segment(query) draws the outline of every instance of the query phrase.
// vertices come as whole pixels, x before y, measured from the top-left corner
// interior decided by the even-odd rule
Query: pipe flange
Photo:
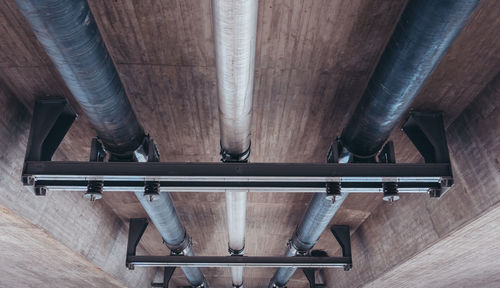
[[[248,149],[245,151],[239,154],[232,154],[223,148],[221,142],[221,148],[220,155],[222,156],[221,161],[222,162],[239,162],[244,163],[248,162],[248,157],[249,159],[251,149],[251,145],[249,145]]]
[[[299,240],[297,238],[295,233],[294,236],[294,237],[287,242],[287,246],[290,251],[296,256],[303,256],[308,255],[309,251],[309,249],[307,250],[298,248],[298,247],[304,244]]]

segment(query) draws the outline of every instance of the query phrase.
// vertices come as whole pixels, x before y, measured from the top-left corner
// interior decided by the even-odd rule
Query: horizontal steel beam
[[[180,256],[127,256],[127,263],[137,267],[285,267],[308,268],[341,268],[352,265],[352,259],[349,257],[314,257],[308,256],[286,257],[234,256],[192,256],[188,257]]]
[[[227,190],[237,190],[253,192],[294,192],[307,193],[325,192],[326,182],[341,182],[342,192],[367,192],[378,193],[383,191],[383,182],[397,182],[400,193],[424,193],[431,189],[437,189],[451,184],[452,180],[450,164],[389,164],[385,163],[315,164],[283,163],[174,163],[84,162],[28,162],[24,165],[23,180],[25,184],[55,191],[86,191],[89,181],[104,181],[104,192],[143,191],[145,181],[159,181],[163,192],[223,192]]]

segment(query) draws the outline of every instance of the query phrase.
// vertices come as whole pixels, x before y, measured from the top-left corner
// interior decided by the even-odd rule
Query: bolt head
[[[94,192],[86,192],[88,193],[84,194],[84,197],[89,200],[93,202],[93,201],[98,200],[102,198],[102,193]]]
[[[332,203],[337,201],[341,199],[342,197],[341,195],[335,194],[327,194],[327,196],[325,198],[328,200],[332,201]]]
[[[390,202],[391,203],[396,201],[400,199],[399,195],[387,195],[383,197],[383,200],[387,202]]]
[[[152,202],[158,200],[160,197],[161,196],[157,193],[146,193],[142,196],[145,197],[147,201]]]

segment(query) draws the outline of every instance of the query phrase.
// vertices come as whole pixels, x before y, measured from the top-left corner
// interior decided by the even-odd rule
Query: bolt
[[[442,188],[434,188],[429,190],[429,194],[431,198],[440,198],[442,194]]]
[[[102,198],[102,194],[103,186],[104,185],[103,181],[89,181],[88,183],[87,190],[86,194],[83,196],[93,202]]]
[[[398,194],[398,186],[396,182],[385,182],[387,183],[383,183],[383,194],[384,192],[383,200],[391,203],[396,201],[400,198]]]
[[[36,196],[45,196],[47,191],[47,188],[43,186],[35,186],[34,188],[34,192]]]
[[[145,183],[144,198],[145,196],[147,200],[151,202],[159,199],[160,183],[161,182],[155,181],[146,181]]]

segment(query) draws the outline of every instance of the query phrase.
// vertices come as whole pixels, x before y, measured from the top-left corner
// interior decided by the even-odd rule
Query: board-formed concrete
[[[128,229],[126,223],[115,215],[109,207],[103,202],[92,203],[83,198],[81,193],[68,193],[63,195],[49,194],[44,197],[37,197],[28,189],[22,185],[20,178],[31,118],[31,112],[15,98],[0,81],[0,175],[0,204],[2,208],[0,216],[0,287],[124,287],[147,287],[152,279],[154,273],[153,269],[138,269],[131,271],[125,269],[125,261]],[[71,153],[67,150],[62,152]]]

